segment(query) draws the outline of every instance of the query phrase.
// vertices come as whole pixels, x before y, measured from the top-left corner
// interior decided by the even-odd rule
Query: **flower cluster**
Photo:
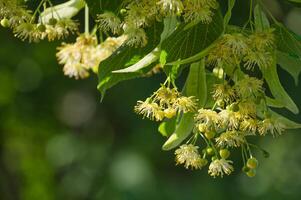
[[[223,36],[212,50],[207,59],[208,63],[216,67],[221,68],[228,65],[237,66],[243,65],[246,69],[252,69],[256,66],[262,68],[266,68],[273,63],[274,49],[274,43],[275,38],[273,33],[274,29],[268,29],[259,32],[255,32],[249,35],[246,35],[242,33],[232,33],[224,34]]]
[[[213,10],[218,8],[218,4],[216,0],[154,0],[150,1],[146,0],[139,0],[137,1],[129,1],[125,3],[125,8],[120,11],[121,17],[111,12],[105,12],[98,15],[98,19],[97,21],[101,30],[106,32],[109,31],[115,34],[121,33],[123,29],[124,34],[128,35],[128,44],[131,46],[145,46],[147,42],[147,37],[143,29],[144,28],[151,25],[154,21],[158,20],[161,21],[164,17],[171,16],[183,16],[185,22],[198,21],[196,22],[210,23],[214,14]]]
[[[63,43],[62,46],[58,48],[57,56],[60,64],[64,64],[64,74],[70,77],[74,77],[76,79],[89,77],[89,70],[93,69],[98,67],[99,63],[104,60],[112,54],[117,48],[121,46],[125,39],[126,38],[122,36],[117,38],[108,38],[102,43],[99,45],[95,35],[90,35],[84,34],[79,36],[74,44],[69,44]]]
[[[19,1],[15,0],[9,1],[4,1],[0,0],[0,13],[1,25],[5,27],[9,27],[13,29],[14,35],[22,40],[27,40],[30,42],[37,42],[41,40],[47,39],[50,41],[57,39],[61,39],[66,37],[70,34],[75,34],[78,30],[78,23],[71,19],[65,18],[51,18],[49,21],[45,22],[38,20],[36,16],[42,5],[46,6],[46,1],[42,1],[39,6],[36,10],[33,15],[21,5],[20,6]]]
[[[178,92],[177,88],[171,88],[163,84],[152,96],[148,98],[144,101],[138,101],[134,109],[136,113],[141,115],[152,120],[161,121],[165,118],[169,119],[175,117],[177,113],[195,112],[197,108],[197,100],[194,96],[187,97],[182,95]]]
[[[256,77],[252,77],[242,72],[240,68],[242,66],[247,70],[252,69],[256,66],[260,68],[267,68],[273,63],[274,40],[273,29],[268,29],[260,32],[255,32],[249,35],[245,35],[241,33],[224,34],[222,38],[218,41],[205,60],[209,66],[214,66],[213,74],[222,81],[213,86],[212,97],[214,104],[211,108],[200,108],[194,118],[195,125],[193,137],[201,136],[207,145],[200,156],[204,160],[211,156],[211,161],[208,172],[213,177],[228,175],[233,171],[232,161],[228,159],[230,155],[230,148],[241,148],[244,165],[243,170],[247,175],[251,177],[255,176],[258,163],[251,153],[251,145],[246,138],[257,134],[263,136],[269,133],[273,135],[281,134],[286,127],[278,118],[271,115],[266,104],[266,98],[263,86],[264,82]],[[187,156],[185,162],[176,162],[184,164],[188,163],[196,169],[200,168],[197,162],[187,161]],[[176,158],[183,156],[183,145],[176,152]],[[193,145],[197,152],[196,140],[191,144],[189,139],[187,144]]]

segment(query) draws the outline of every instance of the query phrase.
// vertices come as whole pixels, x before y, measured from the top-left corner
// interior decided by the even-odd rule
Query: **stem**
[[[46,0],[42,0],[39,4],[32,16],[31,20],[30,21],[31,24],[35,18],[36,15],[40,8],[43,4],[45,1]]]
[[[85,6],[85,34],[88,35],[89,35],[89,9],[86,3]]]

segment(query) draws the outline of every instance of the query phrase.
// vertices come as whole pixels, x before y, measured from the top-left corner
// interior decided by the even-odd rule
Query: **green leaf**
[[[177,17],[173,16],[174,17],[166,17],[164,20],[164,29],[161,35],[160,45],[165,39],[166,39],[175,31],[178,24],[178,22]]]
[[[162,135],[166,137],[169,137],[175,130],[176,122],[176,118],[171,119],[163,122],[159,125],[158,130],[161,134]]]
[[[297,123],[275,112],[271,111],[268,111],[271,113],[272,117],[272,118],[280,120],[283,125],[285,125],[285,128],[288,129],[297,129],[301,128],[301,124],[299,123]]]
[[[262,10],[259,4],[257,4],[254,9],[254,13],[255,27],[257,31],[264,31],[266,29],[270,28],[270,24],[268,19],[264,12]]]
[[[296,34],[295,34],[291,32],[285,27],[282,24],[278,23],[274,25],[276,38],[277,45],[277,49],[280,51],[288,54],[295,57],[301,58],[301,41]]]
[[[228,0],[228,10],[224,18],[224,27],[226,27],[229,23],[232,16],[232,10],[236,2],[236,0]]]
[[[301,58],[294,57],[282,52],[278,51],[277,54],[277,63],[293,77],[295,81],[295,84],[298,85],[299,76],[301,72]]]
[[[136,72],[143,69],[143,68],[147,67],[158,60],[159,56],[159,50],[160,49],[156,48],[154,50],[141,59],[136,63],[127,68],[118,70],[112,71],[112,73],[131,73]]]
[[[224,29],[223,26],[223,19],[221,14],[218,10],[214,16],[212,22],[209,24],[204,24],[200,22],[195,24],[188,23],[180,25],[167,39],[162,42],[161,49],[167,51],[167,63],[175,61],[186,59],[197,54],[205,49],[213,43],[222,34]]]
[[[40,19],[38,19],[44,23],[48,23],[48,22],[51,18],[55,18],[58,19],[63,18],[61,19],[67,18],[69,19],[76,15],[85,5],[85,1],[83,0],[71,0],[66,2],[46,9],[40,14]]]
[[[262,68],[261,70],[266,81],[272,94],[278,102],[282,103],[286,108],[295,114],[299,114],[299,110],[295,103],[293,101],[282,86],[277,73],[277,66],[275,62],[274,64],[267,68]]]
[[[206,76],[205,69],[205,64],[203,59],[202,61],[197,63],[193,63],[190,68],[190,70],[185,86],[185,95],[190,96],[194,96],[198,98],[199,100],[199,107],[203,107],[206,102],[207,96]],[[176,127],[175,131],[168,139],[165,143],[162,148],[164,150],[170,150],[176,147],[182,143],[191,133],[193,129],[194,125],[194,113],[186,113],[184,114],[183,114],[179,121],[179,122]]]
[[[155,23],[154,26],[146,30],[147,35],[148,39],[148,42],[146,46],[142,48],[138,48],[132,47],[125,45],[123,45],[119,48],[108,58],[102,62],[99,66],[98,73],[99,81],[98,88],[100,92],[104,95],[106,90],[110,88],[115,85],[121,81],[127,80],[141,76],[143,73],[143,71],[140,71],[128,73],[112,73],[112,71],[116,71],[125,68],[138,61],[150,52],[159,44],[160,40],[160,35],[163,29],[162,23]],[[131,61],[135,61],[134,63]]]

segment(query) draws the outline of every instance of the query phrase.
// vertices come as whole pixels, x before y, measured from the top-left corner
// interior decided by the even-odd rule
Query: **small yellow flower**
[[[159,105],[156,103],[151,102],[150,99],[145,100],[147,101],[138,101],[137,104],[134,109],[137,114],[143,115],[143,118],[146,117],[150,119],[150,120],[161,121],[162,121],[164,117],[164,113],[161,109]]]
[[[208,173],[211,177],[212,175],[215,179],[215,177],[219,176],[223,177],[224,174],[229,175],[234,171],[234,169],[232,165],[231,165],[233,162],[229,160],[226,160],[222,158],[223,159],[217,159],[211,162],[211,165],[210,163]]]
[[[215,84],[214,86],[213,93],[212,91],[213,96],[212,96],[215,101],[219,101],[219,100],[224,102],[228,104],[232,103],[237,97],[235,90],[228,84]]]
[[[218,114],[220,117],[221,121],[226,128],[227,126],[227,129],[237,129],[239,126],[240,120],[237,116],[237,113],[227,109],[225,109],[218,113]]]
[[[188,112],[195,112],[197,109],[197,101],[195,97],[193,96],[188,97],[184,96],[182,96],[177,98],[175,104],[173,105],[175,109],[176,108],[179,112],[187,113]]]
[[[97,19],[96,22],[98,22],[100,30],[107,32],[110,31],[114,34],[116,34],[120,32],[121,30],[121,20],[112,12],[105,12],[102,14],[97,15]]]
[[[222,148],[225,147],[237,147],[242,146],[240,145],[244,143],[244,136],[241,132],[235,131],[227,131],[223,133],[218,137],[216,138],[216,142],[217,146]]]
[[[279,135],[283,134],[282,133],[285,129],[285,125],[278,119],[267,118],[263,120],[263,121],[258,124],[258,131],[260,135],[267,135],[265,134],[270,133],[274,136]]]
[[[248,119],[244,119],[241,123],[240,125],[240,129],[243,131],[247,131],[253,134],[255,134],[257,130],[258,125],[258,121],[257,119],[249,118]]]
[[[156,4],[158,5],[160,9],[163,14],[167,13],[171,15],[175,14],[176,15],[180,15],[182,12],[184,8],[183,4],[181,0],[161,0]]]
[[[221,119],[219,115],[215,111],[208,109],[200,109],[195,117],[195,121],[197,125],[200,124],[204,124],[208,127],[212,127],[213,128],[221,125]]]
[[[236,87],[236,89],[240,95],[241,97],[246,99],[250,97],[256,97],[260,94],[262,94],[264,90],[263,89],[263,81],[258,79],[254,77],[250,77],[246,75],[243,80],[238,81],[235,87]]]
[[[175,88],[171,88],[164,86],[166,85],[161,85],[161,86],[155,93],[155,99],[159,101],[160,103],[160,105],[170,105],[176,102],[176,100],[180,95],[177,89]]]
[[[255,118],[256,118],[256,114],[257,110],[256,111],[256,106],[255,102],[250,100],[246,100],[246,101],[241,102],[237,105],[239,106],[238,117],[242,119],[245,118],[250,118],[248,117]]]
[[[198,151],[198,147],[191,144],[183,144],[185,145],[181,145],[175,152],[176,158],[176,164],[184,164],[185,168],[187,169],[191,168],[192,169],[201,169],[201,168],[203,165],[202,159]]]

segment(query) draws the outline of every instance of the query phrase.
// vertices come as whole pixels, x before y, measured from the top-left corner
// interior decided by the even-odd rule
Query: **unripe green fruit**
[[[53,26],[57,24],[57,20],[58,19],[53,18],[49,19],[49,23],[48,21],[49,25],[52,25]]]
[[[257,168],[258,164],[258,162],[256,158],[252,157],[253,158],[249,158],[247,161],[247,167],[251,168],[249,169],[253,169]]]
[[[239,111],[239,107],[237,103],[235,103],[231,105],[231,110],[234,112],[238,112]]]
[[[219,68],[218,74],[218,78],[221,79],[225,78],[224,77],[224,72],[223,68]]]
[[[215,67],[213,70],[213,74],[217,77],[218,76],[219,68],[220,67]]]
[[[39,24],[38,27],[37,27],[40,32],[45,32],[46,30],[46,26],[42,24]]]
[[[207,148],[206,149],[206,153],[209,155],[214,155],[214,149],[210,147],[209,147]]]
[[[251,169],[245,173],[248,175],[246,176],[250,177],[254,177],[256,174],[256,170],[255,169]]]
[[[204,132],[206,133],[204,134],[207,139],[211,139],[214,138],[214,137],[216,133],[213,131],[206,131],[208,132]]]
[[[218,159],[218,157],[216,156],[214,156],[210,159],[213,161]]]
[[[219,152],[219,153],[221,157],[221,158],[226,159],[230,156],[231,153],[230,152],[228,149],[221,149]]]
[[[6,28],[9,27],[10,23],[9,25],[9,20],[7,18],[3,18],[1,21],[1,25]]]
[[[247,173],[250,169],[250,168],[246,166],[245,165],[242,169],[243,172]]]
[[[127,13],[127,10],[125,9],[121,9],[120,11],[121,12],[119,13],[123,15]]]

